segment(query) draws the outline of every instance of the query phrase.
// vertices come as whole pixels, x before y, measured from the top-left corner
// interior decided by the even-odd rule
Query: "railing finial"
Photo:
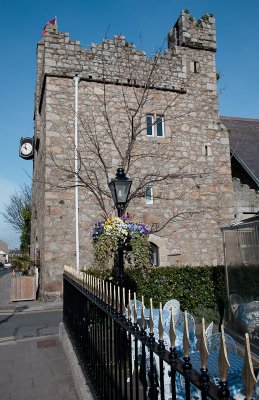
[[[245,351],[244,364],[242,372],[242,376],[245,390],[246,399],[248,400],[252,400],[253,398],[254,390],[256,383],[256,378],[254,372],[251,356],[250,346],[249,335],[247,332],[245,335]]]

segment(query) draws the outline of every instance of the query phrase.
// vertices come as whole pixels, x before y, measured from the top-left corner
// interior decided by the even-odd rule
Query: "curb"
[[[94,400],[93,396],[89,387],[86,382],[86,380],[81,368],[71,342],[64,325],[62,321],[59,325],[59,331],[60,339],[62,343],[68,362],[70,366],[75,386],[77,394],[79,400]]]

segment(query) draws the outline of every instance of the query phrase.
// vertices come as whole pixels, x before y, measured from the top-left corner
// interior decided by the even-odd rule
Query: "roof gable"
[[[251,119],[231,117],[220,117],[221,122],[224,124],[229,131],[229,137],[231,153],[249,174],[259,188],[259,119]]]

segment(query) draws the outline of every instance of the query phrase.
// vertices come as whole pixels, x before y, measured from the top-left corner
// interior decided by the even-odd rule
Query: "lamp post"
[[[126,176],[123,168],[119,167],[117,170],[116,177],[109,183],[109,187],[112,195],[113,200],[118,212],[118,217],[120,217],[124,214],[125,208],[128,198],[132,182]],[[117,283],[120,288],[120,308],[122,312],[122,294],[124,275],[124,269],[123,248],[123,244],[120,244],[118,247],[117,255],[115,260],[117,277]]]

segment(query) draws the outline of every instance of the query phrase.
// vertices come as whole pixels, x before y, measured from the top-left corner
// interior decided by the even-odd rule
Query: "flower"
[[[91,235],[94,245],[94,265],[98,268],[103,268],[109,264],[120,246],[123,246],[128,266],[137,266],[141,268],[145,268],[150,265],[150,246],[148,240],[149,229],[141,222],[128,213],[120,217],[109,217],[105,220],[99,221],[94,225]]]
[[[110,217],[103,221],[98,221],[94,227],[91,235],[94,242],[96,242],[100,237],[102,235],[112,236],[122,243],[126,242],[128,238],[133,238],[137,232],[142,235],[146,235],[149,233],[149,229],[143,224],[145,223],[140,222],[128,213],[120,218],[118,217]]]

